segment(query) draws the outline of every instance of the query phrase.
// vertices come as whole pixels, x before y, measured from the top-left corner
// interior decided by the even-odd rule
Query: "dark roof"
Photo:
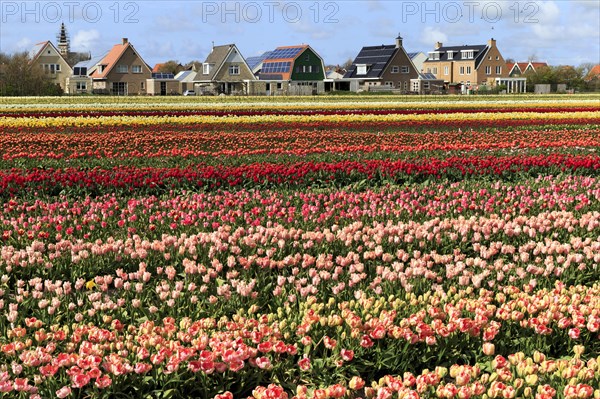
[[[172,73],[167,73],[153,72],[152,75],[152,79],[158,79],[163,80],[168,79],[166,80],[174,79],[175,75]]]
[[[440,52],[440,60],[430,60],[429,58],[424,62],[431,62],[448,61],[448,52],[453,50],[453,59],[450,61],[456,61],[467,60],[467,58],[462,58],[463,53],[460,52],[463,50],[472,50],[476,51],[474,58],[475,60],[475,68],[477,68],[487,52],[489,46],[485,45],[466,45],[462,46],[445,46],[432,50],[435,51]]]
[[[231,50],[234,46],[234,44],[227,44],[229,45],[214,46],[211,52],[206,59],[205,64],[213,64],[214,66],[207,75],[202,75],[202,80],[212,80],[219,68],[225,61]]]
[[[412,53],[407,53],[408,57],[412,60],[418,55],[422,52],[410,52]]]
[[[272,51],[268,51],[258,56],[254,56],[250,57],[247,58],[246,61],[248,65],[252,70],[267,58],[268,58]]]
[[[358,77],[373,78],[377,78],[381,76],[385,68],[396,52],[398,48],[394,45],[382,45],[378,46],[373,46],[363,47],[344,76],[344,78],[354,78]],[[361,64],[367,64],[367,75],[357,75],[357,65]]]

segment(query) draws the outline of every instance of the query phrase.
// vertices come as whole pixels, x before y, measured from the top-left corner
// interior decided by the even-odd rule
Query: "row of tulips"
[[[0,193],[6,197],[33,191],[57,194],[64,190],[87,193],[103,193],[115,191],[163,192],[173,189],[216,189],[221,187],[280,186],[296,187],[301,186],[344,186],[368,179],[369,184],[384,184],[390,182],[418,182],[433,178],[445,178],[456,180],[477,176],[504,176],[528,174],[533,176],[543,173],[575,173],[596,175],[600,169],[600,155],[589,155],[554,154],[554,155],[509,156],[495,157],[491,156],[451,157],[443,159],[430,158],[399,160],[379,160],[327,162],[301,162],[289,164],[271,163],[256,163],[237,166],[221,166],[194,165],[183,168],[117,167],[107,170],[96,168],[89,170],[83,168],[45,169],[15,169],[0,171]]]
[[[575,120],[585,120],[589,123],[600,124],[600,109],[585,111],[567,111],[563,110],[551,112],[518,112],[492,113],[479,111],[471,113],[460,112],[440,113],[434,111],[422,114],[393,114],[381,115],[373,112],[329,115],[289,115],[230,115],[226,117],[218,116],[202,115],[162,116],[66,116],[34,118],[26,117],[11,117],[4,115],[0,115],[0,125],[4,128],[33,128],[86,126],[134,126],[138,127],[161,124],[205,124],[230,125],[264,123],[319,123],[323,122],[344,123],[362,123],[383,122],[394,123],[426,121],[430,123],[442,123],[446,121],[465,122],[476,122],[481,121],[494,122],[506,120],[510,121],[545,122],[552,120],[565,122]]]
[[[196,110],[167,110],[163,109],[155,110],[113,111],[102,110],[88,111],[75,110],[70,111],[22,112],[2,112],[2,116],[8,118],[50,118],[59,117],[63,118],[84,117],[128,117],[135,116],[139,117],[190,116],[194,115],[199,116],[227,117],[238,116],[264,116],[275,115],[279,116],[292,115],[305,115],[309,116],[316,115],[332,116],[337,115],[413,115],[432,114],[432,108],[420,109],[416,108],[410,109],[373,109],[365,110],[359,109],[323,109],[299,110],[295,109],[261,110],[216,110],[212,109]],[[531,113],[589,112],[598,111],[597,104],[591,104],[586,106],[552,107],[520,107],[518,112]],[[512,108],[503,106],[495,108],[465,108],[435,109],[435,114],[485,113],[493,114],[515,112]]]
[[[61,237],[74,237],[87,239],[128,238],[133,231],[142,230],[147,238],[160,238],[162,234],[180,233],[189,228],[199,231],[211,231],[224,223],[237,227],[277,225],[306,229],[342,227],[361,221],[366,225],[380,218],[396,223],[410,220],[421,223],[434,218],[476,217],[500,215],[500,225],[510,221],[514,215],[559,211],[570,212],[578,219],[582,213],[594,211],[600,192],[600,181],[595,178],[570,176],[557,177],[547,176],[510,183],[498,181],[494,183],[480,182],[439,183],[435,185],[413,185],[395,188],[386,187],[376,191],[367,189],[359,191],[339,190],[294,192],[266,190],[245,190],[196,193],[169,194],[167,198],[150,197],[124,197],[113,195],[73,199],[63,196],[56,198],[13,198],[3,203],[0,215],[4,242],[19,248],[29,245],[33,239],[41,239],[48,244]]]
[[[0,137],[0,145],[2,157],[6,162],[22,158],[29,159],[93,158],[98,159],[123,158],[145,158],[236,157],[254,155],[288,155],[299,156],[311,154],[344,153],[354,153],[367,154],[377,152],[399,153],[421,151],[464,151],[519,148],[543,148],[600,147],[600,129],[596,127],[583,128],[498,131],[455,130],[425,133],[405,131],[385,132],[327,130],[323,131],[292,129],[277,131],[268,130],[247,132],[203,132],[162,129],[158,135],[155,131],[142,130],[133,132],[77,133],[70,134],[48,133],[8,133]]]

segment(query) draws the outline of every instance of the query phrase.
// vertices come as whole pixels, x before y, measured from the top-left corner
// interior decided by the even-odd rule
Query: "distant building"
[[[424,63],[427,59],[427,55],[425,53],[421,52],[409,52],[408,55],[412,62],[418,72],[423,72]]]
[[[542,67],[546,67],[549,65],[545,62],[534,62],[528,61],[530,62],[523,62],[507,63],[507,68],[509,72],[510,77],[518,76],[522,76],[523,74],[532,72],[535,73],[537,69]]]
[[[235,44],[228,44],[226,45],[214,46],[202,66],[201,71],[198,71],[194,80],[194,90],[200,91],[200,94],[247,94],[248,90],[248,82],[256,79],[250,68],[244,58]]]
[[[455,83],[459,83],[466,89],[475,88],[479,86],[486,86],[493,87],[496,83],[496,78],[508,78],[509,75],[505,61],[496,45],[496,41],[492,37],[486,45],[443,46],[440,42],[436,43],[433,51],[429,52],[427,60],[424,63],[424,73],[431,73],[440,79],[444,80],[446,84]]]
[[[94,66],[93,71],[88,75],[92,78],[93,84],[93,92],[115,95],[139,95],[147,93],[146,81],[151,78],[151,68],[141,57],[127,38],[123,38],[121,43],[116,45]]]
[[[395,91],[403,93],[409,93],[411,80],[419,77],[418,71],[408,54],[403,47],[403,39],[400,35],[395,39],[397,43],[390,45],[368,46],[362,48],[344,76],[344,80],[350,81],[350,91],[364,90],[368,91],[383,90]]]
[[[49,41],[47,41],[36,44],[30,52],[31,65],[38,66],[43,69],[44,73],[49,77],[52,83],[60,85],[62,90],[66,92],[67,86],[67,78],[71,76],[72,70],[70,65],[57,48]]]

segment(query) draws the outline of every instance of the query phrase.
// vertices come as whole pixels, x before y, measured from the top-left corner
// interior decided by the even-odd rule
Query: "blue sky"
[[[393,44],[399,32],[404,37],[404,47],[409,51],[431,51],[436,40],[448,45],[484,44],[493,36],[504,57],[524,62],[531,56],[554,65],[578,65],[585,62],[600,63],[600,0],[531,1],[527,0],[407,1],[394,0],[336,1],[297,0],[293,1],[268,0],[246,1],[134,1],[100,0],[12,1],[0,0],[0,52],[28,51],[36,42],[55,39],[61,22],[65,22],[70,36],[72,50],[91,51],[93,56],[102,54],[126,36],[150,66],[174,58],[183,63],[193,60],[204,60],[212,45],[235,43],[245,57],[249,57],[282,45],[309,44],[323,57],[326,64],[340,64],[355,56],[363,45]]]

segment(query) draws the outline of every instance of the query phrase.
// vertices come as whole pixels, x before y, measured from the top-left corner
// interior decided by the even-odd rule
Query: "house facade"
[[[508,78],[508,72],[506,63],[499,50],[496,45],[496,40],[492,39],[485,45],[443,46],[441,42],[436,43],[434,51],[429,52],[427,60],[424,63],[424,72],[433,74],[439,79],[443,79],[446,84],[455,83],[459,83],[468,88],[472,87],[476,87],[480,85],[494,87],[497,78]]]
[[[248,91],[248,82],[256,79],[247,63],[235,44],[228,44],[226,45],[214,46],[202,66],[202,68],[196,75],[194,83],[195,88],[202,94],[246,94]]]
[[[52,83],[59,85],[63,91],[67,91],[67,79],[72,73],[71,67],[63,56],[55,46],[49,41],[36,44],[30,53],[31,63],[32,66],[42,68],[45,74],[48,76]]]
[[[386,90],[396,90],[403,93],[410,92],[411,79],[419,78],[418,72],[411,59],[403,47],[403,41],[402,37],[398,36],[394,45],[369,46],[362,48],[343,78],[351,81],[350,88],[354,91],[361,90],[370,91],[383,89]]]
[[[142,95],[147,93],[147,80],[152,77],[151,67],[144,61],[127,38],[123,38],[122,43],[116,45],[98,62],[90,76],[93,82],[93,92],[114,95]]]
[[[288,94],[293,95],[307,95],[320,93],[324,92],[325,69],[322,57],[308,45],[297,45],[295,46],[281,46],[270,52],[261,62],[258,77],[260,83],[253,84],[252,90],[253,94],[282,95]]]

